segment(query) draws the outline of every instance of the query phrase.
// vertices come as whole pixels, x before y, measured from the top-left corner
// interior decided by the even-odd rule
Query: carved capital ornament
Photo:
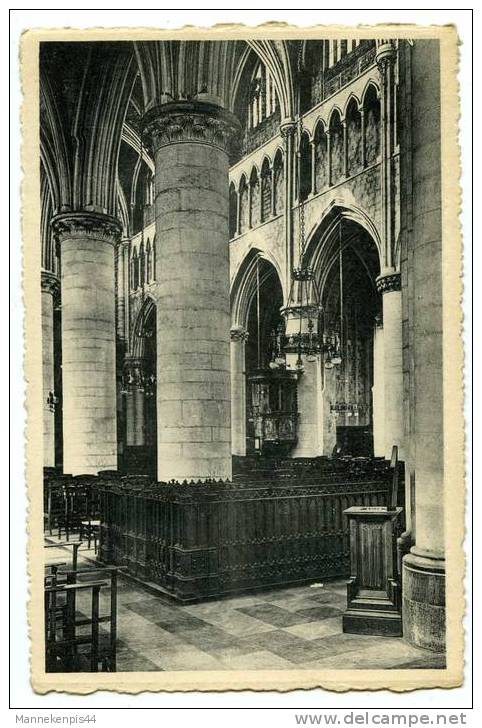
[[[76,212],[62,213],[54,217],[51,222],[53,234],[57,243],[61,243],[65,240],[78,239],[91,239],[112,244],[113,245],[117,244],[121,238],[122,228],[120,221],[109,215],[93,212],[84,211]]]
[[[242,327],[235,327],[231,329],[230,334],[231,341],[247,342],[249,336],[248,332]]]
[[[154,150],[173,144],[182,143],[199,143],[217,147],[229,154],[232,144],[240,135],[240,124],[232,113],[214,104],[196,101],[183,101],[165,104],[151,109],[145,115],[143,120],[145,133],[151,134]]]
[[[376,281],[376,285],[378,293],[382,294],[401,290],[401,277],[399,272],[398,272],[380,276]]]
[[[53,296],[55,296],[59,293],[60,285],[59,277],[52,272],[45,270],[41,270],[41,291],[49,293]]]

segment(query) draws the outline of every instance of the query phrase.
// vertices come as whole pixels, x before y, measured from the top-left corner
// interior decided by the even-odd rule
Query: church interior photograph
[[[35,285],[41,300],[43,403],[43,566],[44,663],[46,673],[250,670],[446,669],[444,521],[444,447],[440,41],[434,38],[258,39],[245,40],[46,40],[39,44],[40,208],[41,274]]]

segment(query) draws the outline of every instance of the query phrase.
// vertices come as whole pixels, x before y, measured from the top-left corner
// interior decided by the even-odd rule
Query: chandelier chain
[[[302,269],[303,263],[305,240],[305,218],[304,201],[301,188],[302,174],[301,166],[302,157],[301,159],[302,140],[304,128],[302,114],[301,103],[299,103],[299,135],[297,156],[298,160],[298,196],[299,204],[298,208],[299,216],[299,259],[298,266]],[[298,77],[301,78],[302,64],[302,57],[303,41],[300,41],[298,56]]]

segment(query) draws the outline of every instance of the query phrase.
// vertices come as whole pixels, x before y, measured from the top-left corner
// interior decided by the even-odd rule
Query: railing
[[[332,77],[325,80],[323,97],[326,99],[338,91],[363,73],[369,67],[375,63],[376,53],[376,48],[372,47],[357,58],[346,57],[347,62],[345,67],[342,67],[338,73]]]
[[[387,468],[356,470],[338,463],[339,471],[335,477],[333,471],[299,475],[261,480],[244,477],[243,482],[223,483],[162,484],[135,477],[99,478],[102,518],[100,544],[101,562],[125,566],[131,575],[157,584],[176,599],[187,601],[254,588],[323,579],[349,575],[349,532],[344,510],[352,505],[385,506],[391,482],[390,472]]]

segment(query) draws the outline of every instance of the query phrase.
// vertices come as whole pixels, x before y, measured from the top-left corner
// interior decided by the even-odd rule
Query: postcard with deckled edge
[[[168,31],[152,28],[30,29],[21,36],[22,118],[22,214],[27,400],[27,460],[30,600],[31,680],[35,692],[287,690],[320,687],[333,691],[454,687],[463,681],[464,554],[464,452],[459,120],[457,28],[450,26],[319,26],[308,29],[270,24],[252,29],[241,25]]]

